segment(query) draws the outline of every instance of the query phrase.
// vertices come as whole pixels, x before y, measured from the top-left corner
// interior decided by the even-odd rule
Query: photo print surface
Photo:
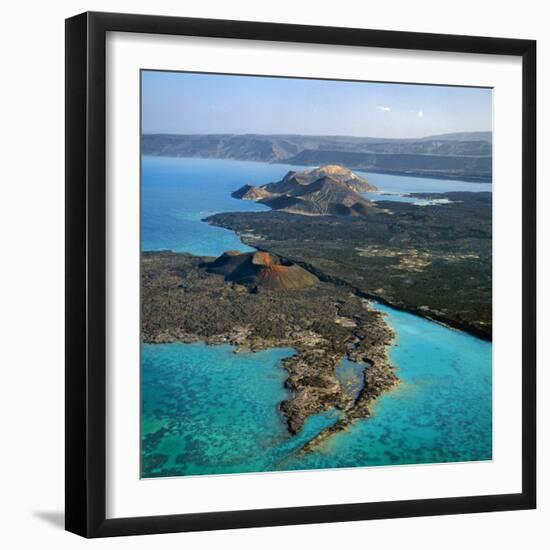
[[[146,478],[492,460],[492,90],[487,88],[141,70],[141,477]]]

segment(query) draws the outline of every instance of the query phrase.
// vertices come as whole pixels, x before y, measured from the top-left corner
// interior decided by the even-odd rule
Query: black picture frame
[[[99,537],[314,523],[530,509],[536,506],[536,176],[536,41],[528,40],[280,24],[89,12],[66,19],[66,530],[85,537]],[[521,493],[385,502],[301,507],[106,519],[106,372],[105,368],[106,336],[106,160],[105,145],[106,35],[108,31],[276,41],[518,56],[522,59],[523,75],[522,168],[523,279],[522,300],[522,489]]]

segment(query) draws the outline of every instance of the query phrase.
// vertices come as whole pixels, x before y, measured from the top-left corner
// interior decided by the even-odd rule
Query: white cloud
[[[421,117],[425,116],[424,115],[423,111],[418,111],[417,114],[417,116],[421,118]]]
[[[382,111],[386,112],[390,112],[391,110],[391,108],[387,106],[385,106],[377,105],[377,108]]]

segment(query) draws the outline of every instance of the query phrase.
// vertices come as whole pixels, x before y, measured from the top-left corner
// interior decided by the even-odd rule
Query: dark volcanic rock
[[[226,277],[233,273],[236,270],[249,261],[249,255],[241,253],[240,251],[227,251],[213,261],[205,262],[199,265],[205,268],[208,272],[222,275]]]
[[[396,384],[397,378],[386,352],[394,336],[382,314],[370,308],[368,302],[352,294],[344,287],[318,281],[315,285],[287,292],[259,285],[253,293],[248,287],[225,279],[226,266],[234,267],[233,259],[243,256],[251,257],[258,267],[285,266],[270,254],[258,253],[251,255],[224,254],[217,260],[167,252],[142,254],[142,341],[150,343],[205,341],[209,344],[231,343],[240,349],[253,351],[273,347],[293,347],[297,353],[283,362],[288,374],[286,385],[292,390],[292,398],[280,404],[291,433],[298,433],[309,416],[334,408],[342,410],[341,430],[354,419],[368,417],[373,400]],[[336,367],[344,356],[365,365],[365,385],[357,399],[353,400],[336,375]],[[218,273],[209,273],[204,266],[213,264]]]
[[[263,188],[250,185],[246,184],[237,190],[231,193],[234,198],[248,200],[256,201],[264,199],[271,197],[271,193],[270,193]]]
[[[420,206],[399,202],[383,202],[378,209],[368,210],[368,216],[306,216],[274,211],[217,214],[209,218],[208,222],[236,231],[247,244],[274,253],[306,268],[323,280],[347,285],[356,291],[391,305],[464,330],[489,340],[492,333],[492,193],[455,192],[440,194],[415,194],[421,198],[448,199],[451,203],[434,206]]]

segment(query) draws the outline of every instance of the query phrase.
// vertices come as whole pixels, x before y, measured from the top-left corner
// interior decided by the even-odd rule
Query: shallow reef
[[[203,341],[209,344],[232,344],[242,351],[255,351],[271,348],[293,348],[296,353],[284,359],[283,364],[288,373],[285,384],[292,393],[291,398],[283,401],[280,407],[286,418],[289,431],[294,435],[300,431],[309,417],[334,408],[343,413],[336,425],[322,432],[317,439],[344,428],[356,419],[368,416],[373,400],[396,384],[398,380],[388,356],[388,348],[394,335],[381,313],[372,309],[368,301],[353,294],[347,288],[314,278],[301,288],[281,286],[264,286],[255,278],[245,277],[246,284],[228,280],[225,271],[215,259],[168,252],[147,252],[142,254],[142,338],[144,343],[196,342]],[[357,395],[352,395],[338,376],[336,369],[343,358],[363,364],[364,383]],[[234,263],[237,254],[230,254],[226,257]],[[271,262],[262,257],[261,266]]]

